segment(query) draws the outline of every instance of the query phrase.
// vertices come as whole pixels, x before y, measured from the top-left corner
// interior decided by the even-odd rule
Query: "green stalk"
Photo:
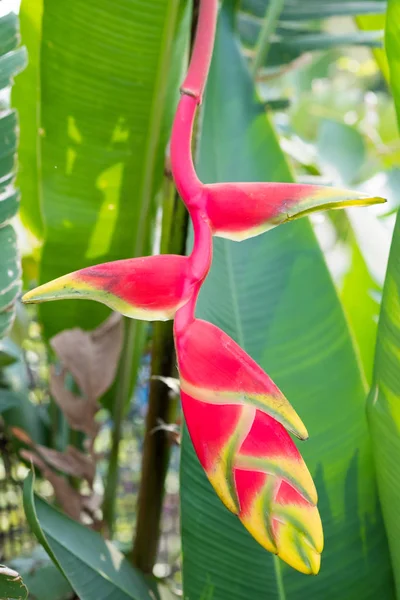
[[[133,564],[147,574],[152,573],[157,554],[159,538],[165,479],[168,467],[170,452],[170,443],[167,432],[162,430],[153,431],[161,422],[172,423],[176,412],[176,402],[170,398],[170,390],[164,383],[154,378],[154,376],[170,377],[176,375],[173,329],[173,322],[154,324],[153,343],[148,413],[146,419],[141,475],[141,482],[138,500],[137,525],[132,556]],[[188,218],[183,204],[175,193],[172,182],[168,182],[168,191],[166,195],[166,204],[164,208],[161,252],[184,254],[185,250]]]
[[[265,63],[271,44],[271,38],[276,28],[277,23],[283,9],[285,0],[270,0],[266,12],[261,30],[256,47],[254,61],[253,59],[252,72],[254,77],[256,76],[259,69]]]
[[[285,588],[284,587],[282,572],[282,564],[281,559],[277,557],[279,556],[274,555],[273,557],[273,561],[276,580],[279,598],[279,600],[286,600]]]
[[[106,482],[103,501],[103,519],[105,531],[107,537],[112,537],[114,531],[115,517],[115,508],[119,474],[119,466],[118,462],[123,420],[127,399],[131,391],[132,383],[132,358],[135,354],[135,347],[142,347],[142,344],[138,341],[135,328],[131,326],[133,322],[125,318],[125,329],[124,344],[118,376],[118,383],[112,412],[113,424],[112,441]],[[136,367],[134,373],[138,372]]]

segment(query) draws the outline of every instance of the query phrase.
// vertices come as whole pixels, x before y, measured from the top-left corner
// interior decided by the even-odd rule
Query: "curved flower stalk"
[[[294,568],[304,573],[318,573],[323,545],[322,527],[317,507],[317,494],[310,474],[288,432],[304,440],[308,436],[306,428],[283,394],[260,367],[223,331],[209,323],[195,318],[196,302],[200,288],[209,271],[212,260],[212,235],[240,240],[257,235],[273,227],[317,210],[384,201],[344,190],[306,185],[267,183],[232,183],[205,185],[197,178],[191,155],[192,128],[197,108],[201,101],[212,53],[217,13],[217,0],[201,0],[198,27],[189,71],[181,89],[182,94],[175,117],[171,140],[171,166],[176,187],[190,214],[194,230],[194,247],[189,257],[167,255],[118,261],[81,270],[39,287],[24,296],[24,302],[38,302],[66,298],[88,298],[102,302],[130,317],[151,320],[174,319],[174,336],[180,374],[183,412],[197,456],[218,496],[263,547],[279,556]]]

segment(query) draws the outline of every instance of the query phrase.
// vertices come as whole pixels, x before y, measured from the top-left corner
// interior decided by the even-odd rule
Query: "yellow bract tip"
[[[73,273],[56,279],[35,288],[26,293],[22,298],[22,302],[26,304],[40,303],[58,299],[65,299],[73,297],[75,295],[79,295],[88,287],[86,283],[81,283],[75,278]]]
[[[376,196],[369,196],[363,193],[355,192],[350,190],[325,187],[321,187],[317,191],[310,195],[303,198],[292,206],[287,211],[287,221],[295,220],[315,212],[353,207],[357,207],[386,203],[386,199]]]

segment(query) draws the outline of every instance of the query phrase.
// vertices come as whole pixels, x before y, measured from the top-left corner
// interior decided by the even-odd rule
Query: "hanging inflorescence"
[[[220,499],[238,518],[259,543],[301,572],[315,574],[319,571],[323,540],[322,526],[317,507],[317,494],[311,476],[288,431],[304,441],[308,436],[306,428],[285,397],[268,376],[228,335],[212,324],[195,318],[196,300],[212,263],[212,235],[238,241],[260,234],[278,225],[318,210],[376,203],[382,200],[343,190],[317,186],[273,183],[236,183],[204,184],[198,179],[193,165],[191,147],[194,118],[201,101],[211,59],[217,14],[217,0],[202,0],[194,48],[187,76],[181,88],[181,97],[174,121],[171,142],[171,166],[176,187],[189,212],[194,232],[193,250],[189,256],[162,255],[122,260],[82,269],[41,286],[25,295],[24,302],[39,302],[67,298],[84,298],[96,300],[129,317],[148,321],[174,319],[174,336],[180,376],[182,406],[188,430],[199,460]]]

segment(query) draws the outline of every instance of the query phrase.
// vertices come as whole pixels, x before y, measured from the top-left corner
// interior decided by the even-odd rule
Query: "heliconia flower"
[[[206,185],[207,195],[207,202],[206,209],[214,235],[236,241],[247,239],[258,235],[278,225],[304,216],[317,211],[355,206],[363,206],[386,202],[383,198],[375,197],[352,191],[324,186],[278,183],[225,183]]]
[[[159,255],[153,256],[115,261],[85,268],[61,277],[43,285],[27,293],[23,298],[24,303],[34,303],[64,299],[89,299],[98,301],[129,317],[147,321],[172,319],[177,311],[190,297],[192,288],[190,284],[189,261],[187,257],[176,255]]]
[[[286,398],[262,369],[238,344],[219,328],[206,321],[195,319],[180,335],[176,335],[176,345],[181,383],[181,390],[191,396],[203,401],[214,404],[240,404],[246,403],[269,414],[300,439],[308,439],[308,434],[306,428]]]
[[[316,505],[317,493],[309,472],[288,431],[302,439],[309,437],[306,428],[286,398],[263,370],[224,332],[210,323],[195,319],[196,298],[212,264],[212,235],[239,241],[255,236],[276,226],[320,210],[381,203],[386,200],[351,191],[319,186],[278,183],[224,183],[204,185],[197,176],[192,159],[192,134],[197,108],[201,101],[211,59],[219,0],[200,0],[197,30],[188,74],[181,88],[181,97],[174,121],[170,144],[171,170],[176,187],[189,212],[194,231],[194,245],[190,257],[167,255],[122,260],[82,269],[41,286],[25,295],[22,301],[30,303],[69,298],[83,298],[96,300],[127,316],[144,320],[167,320],[175,317],[174,335],[180,376],[182,405],[187,427],[197,456],[217,494],[228,509],[236,515],[251,534],[264,548],[276,554],[294,568],[304,573],[318,573],[323,545],[322,525]]]
[[[295,445],[283,424],[301,438],[307,438],[307,433],[301,421],[286,399],[267,375],[229,336],[208,322],[195,320],[183,331],[175,334],[181,385],[182,406],[190,437],[200,462],[216,492],[227,508],[238,516],[242,523],[264,548],[277,554],[290,565],[305,573],[318,573],[323,541],[321,521],[316,507],[317,495],[311,476]]]

